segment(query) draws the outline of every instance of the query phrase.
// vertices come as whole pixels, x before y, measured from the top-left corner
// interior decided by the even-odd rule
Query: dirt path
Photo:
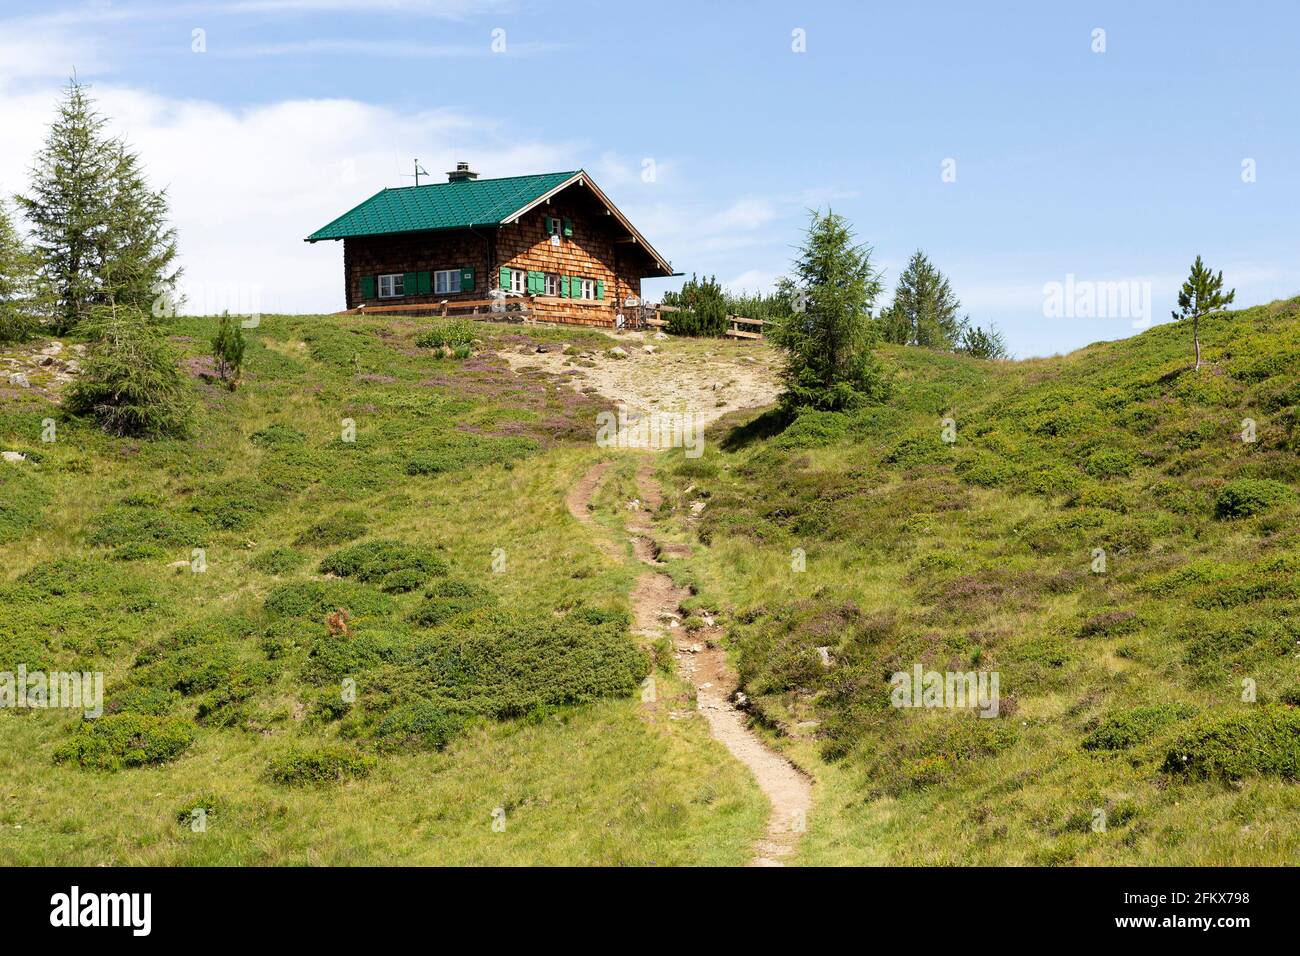
[[[679,675],[695,688],[697,707],[708,722],[712,735],[749,769],[772,806],[766,838],[755,847],[751,866],[782,866],[782,859],[792,853],[804,829],[812,801],[810,780],[747,728],[744,716],[732,703],[737,681],[727,665],[725,653],[721,645],[722,629],[714,625],[690,632],[682,625],[681,604],[691,595],[688,589],[676,585],[670,576],[658,570],[662,548],[653,536],[653,515],[662,501],[662,492],[653,475],[653,459],[647,456],[636,471],[638,498],[626,522],[637,557],[648,569],[639,576],[632,595],[635,634],[652,641],[666,634],[672,639]],[[604,462],[590,469],[568,494],[568,509],[582,521],[592,522],[588,503],[611,462]]]

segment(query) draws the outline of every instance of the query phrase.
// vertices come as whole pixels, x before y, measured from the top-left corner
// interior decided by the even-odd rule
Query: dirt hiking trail
[[[662,492],[653,475],[653,454],[645,454],[636,472],[638,499],[630,504],[626,524],[636,556],[647,569],[638,578],[631,597],[634,615],[634,634],[650,642],[666,635],[672,642],[679,675],[695,689],[697,708],[709,724],[711,734],[748,768],[771,805],[766,837],[755,846],[750,866],[782,866],[805,829],[812,800],[810,779],[748,729],[744,716],[731,702],[737,685],[721,645],[722,628],[712,624],[692,632],[683,627],[681,606],[691,591],[674,583],[670,576],[658,570],[662,553],[690,553],[681,545],[662,546],[655,538],[653,516],[662,501]],[[586,524],[594,525],[588,504],[612,462],[605,461],[589,469],[566,496],[569,511]]]

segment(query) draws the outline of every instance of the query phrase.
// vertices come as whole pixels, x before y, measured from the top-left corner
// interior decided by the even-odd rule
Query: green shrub
[[[83,722],[74,736],[56,747],[54,757],[57,762],[72,762],[88,768],[111,770],[168,762],[183,753],[193,743],[193,732],[187,721],[179,718],[157,717],[131,713],[104,716]]]
[[[387,746],[413,745],[441,749],[458,733],[463,723],[463,718],[448,713],[430,702],[418,701],[394,709],[384,716],[375,731],[375,736],[385,741]]]
[[[63,407],[69,414],[92,417],[101,428],[113,435],[153,438],[185,436],[190,431],[194,407],[188,388],[177,366],[178,357],[161,332],[141,315],[120,307],[96,319],[90,330],[98,340],[89,353],[77,376],[65,392]]]
[[[1168,746],[1162,768],[1165,773],[1196,779],[1236,780],[1253,776],[1273,776],[1292,781],[1300,777],[1300,711],[1287,707],[1256,703],[1249,710],[1209,714]]]
[[[1092,477],[1103,479],[1129,476],[1136,465],[1132,455],[1124,451],[1112,449],[1100,449],[1092,452],[1086,460],[1084,466],[1084,471]]]
[[[355,579],[368,583],[381,581],[394,572],[404,571],[421,577],[413,587],[404,588],[412,591],[431,576],[447,574],[447,567],[443,559],[430,549],[394,540],[373,540],[346,548],[324,559],[319,566],[320,573]]]
[[[219,377],[224,381],[228,379],[238,380],[242,371],[246,344],[240,319],[230,317],[229,312],[223,312],[218,322],[218,327],[211,342],[212,352]]]
[[[465,349],[467,353],[477,335],[474,321],[463,318],[452,318],[437,323],[417,336],[415,341],[417,346],[422,348],[439,349],[445,347],[452,350]]]
[[[267,772],[270,780],[279,784],[293,786],[316,785],[367,776],[374,768],[376,762],[373,758],[346,747],[337,745],[324,745],[310,749],[295,747],[277,756],[270,761]]]
[[[407,619],[421,627],[436,627],[456,616],[495,604],[495,596],[484,588],[462,581],[451,579],[438,582],[426,591],[425,600],[414,609]]]
[[[1181,704],[1159,704],[1139,707],[1112,713],[1106,716],[1100,725],[1083,738],[1082,745],[1084,749],[1111,751],[1128,749],[1139,744],[1148,742],[1159,731],[1194,714],[1194,708]]]
[[[1291,499],[1293,493],[1290,487],[1279,482],[1266,479],[1240,479],[1226,483],[1218,492],[1215,502],[1215,517],[1222,519],[1231,519],[1253,516]]]
[[[278,617],[309,618],[320,620],[327,614],[341,608],[348,610],[353,616],[388,613],[391,609],[391,599],[369,588],[342,581],[319,582],[317,581],[287,583],[274,588],[267,597],[264,606],[269,613]]]
[[[401,568],[385,574],[380,583],[380,588],[383,592],[392,594],[405,593],[419,589],[427,581],[428,574],[413,568]]]

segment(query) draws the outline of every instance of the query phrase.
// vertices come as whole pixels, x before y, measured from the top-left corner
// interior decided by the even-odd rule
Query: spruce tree
[[[787,408],[810,407],[835,410],[884,399],[888,391],[884,377],[871,352],[876,336],[870,310],[881,291],[880,273],[872,266],[870,246],[855,244],[852,230],[844,218],[828,211],[824,216],[813,211],[806,239],[794,264],[794,276],[779,286],[792,303],[793,314],[771,327],[772,339],[786,354],[783,403]]]
[[[912,257],[899,278],[892,305],[882,315],[882,330],[887,341],[951,351],[957,346],[965,324],[959,316],[960,302],[953,293],[948,280],[919,249]]]
[[[963,329],[958,351],[982,359],[1007,359],[1009,355],[1003,335],[996,326],[991,324],[987,330],[967,323]]]
[[[39,302],[35,277],[35,260],[15,228],[4,204],[0,201],[0,342],[23,341],[36,331],[39,312]]]
[[[1195,361],[1194,370],[1198,372],[1202,364],[1199,337],[1199,318],[1222,309],[1235,300],[1235,289],[1223,293],[1223,273],[1213,274],[1198,255],[1192,265],[1189,277],[1182,287],[1178,296],[1178,309],[1171,313],[1173,319],[1181,321],[1190,318],[1192,322]]]
[[[30,193],[15,197],[32,230],[34,250],[53,299],[52,331],[62,335],[87,319],[94,307],[111,302],[148,312],[157,291],[171,287],[180,273],[173,266],[176,252],[174,231],[166,225],[166,193],[151,191],[143,178],[137,157],[119,140],[106,135],[104,118],[96,111],[85,86],[73,79],[66,89],[56,117],[32,168]]]
[[[101,428],[113,435],[151,438],[183,437],[189,433],[193,417],[193,404],[185,380],[178,367],[178,357],[157,325],[138,309],[111,304],[92,307],[85,320],[86,330],[97,340],[65,394],[63,406],[69,414],[91,416]]]
[[[236,382],[240,376],[245,349],[245,341],[239,320],[231,317],[228,312],[224,312],[219,321],[218,327],[211,344],[218,374],[223,381],[230,379]]]

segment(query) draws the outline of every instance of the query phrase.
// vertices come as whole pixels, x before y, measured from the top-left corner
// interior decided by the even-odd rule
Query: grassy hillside
[[[810,413],[788,423],[771,414],[726,422],[714,431],[716,453],[664,464],[680,534],[709,542],[671,572],[697,589],[696,603],[725,616],[736,663],[755,715],[821,783],[803,858],[816,863],[1254,864],[1295,862],[1300,847],[1300,529],[1300,299],[1229,313],[1202,324],[1209,367],[1193,373],[1189,330],[1171,325],[1053,359],[991,364],[908,349],[886,352],[897,385],[891,405],[851,414]],[[991,720],[952,710],[891,708],[889,675],[919,664],[938,671],[998,671],[1001,713]],[[955,421],[956,442],[943,441],[944,418]],[[806,571],[793,570],[793,549],[806,552]],[[1256,422],[1256,441],[1242,441],[1246,418]],[[703,514],[691,522],[689,503],[703,500]]]
[[[463,363],[416,346],[416,323],[272,315],[250,334],[246,382],[234,393],[205,378],[211,321],[179,320],[173,331],[201,409],[198,434],[185,442],[116,440],[58,413],[52,374],[29,360],[31,389],[0,386],[0,447],[29,456],[0,470],[0,668],[105,670],[107,715],[92,722],[66,711],[0,710],[0,863],[743,863],[764,831],[765,802],[746,773],[709,735],[666,656],[630,632],[628,599],[639,565],[601,550],[621,541],[638,455],[619,452],[584,527],[564,507],[567,489],[604,454],[592,442],[598,403],[540,372],[512,373],[492,350],[602,342],[588,332],[482,326],[483,348]],[[1169,326],[1053,359],[993,364],[910,349],[884,351],[895,385],[891,404],[851,414],[736,414],[714,426],[703,458],[661,455],[663,536],[697,544],[663,552],[668,572],[695,591],[684,626],[719,620],[756,724],[818,780],[800,860],[810,863],[1291,863],[1300,851],[1300,536],[1300,300],[1223,315],[1202,324],[1208,368],[1192,373],[1187,331]],[[888,675],[923,668],[999,673],[999,716],[890,707]],[[760,344],[665,342],[666,353],[742,359]],[[661,704],[644,704],[637,687],[653,673]],[[190,829],[195,808],[208,811],[207,832]],[[40,441],[50,417],[58,439]]]
[[[761,794],[696,720],[669,724],[666,713],[642,706],[638,689],[652,662],[629,632],[628,598],[636,563],[608,559],[564,508],[566,488],[601,454],[592,441],[598,404],[535,376],[517,376],[485,353],[459,363],[415,346],[416,324],[270,315],[249,336],[246,382],[234,393],[205,377],[212,320],[180,320],[173,330],[201,408],[198,434],[186,441],[141,442],[112,438],[60,414],[50,400],[58,386],[37,366],[31,388],[0,388],[0,447],[25,453],[27,461],[0,465],[0,670],[104,670],[107,712],[92,722],[66,711],[0,711],[0,863],[481,863],[743,863],[765,820]],[[485,349],[593,340],[590,335],[484,326]],[[207,832],[190,829],[196,807],[207,811]],[[55,419],[56,441],[40,441],[45,419]],[[598,501],[603,515],[617,514],[621,501]],[[665,694],[677,691],[669,674],[658,675]]]

